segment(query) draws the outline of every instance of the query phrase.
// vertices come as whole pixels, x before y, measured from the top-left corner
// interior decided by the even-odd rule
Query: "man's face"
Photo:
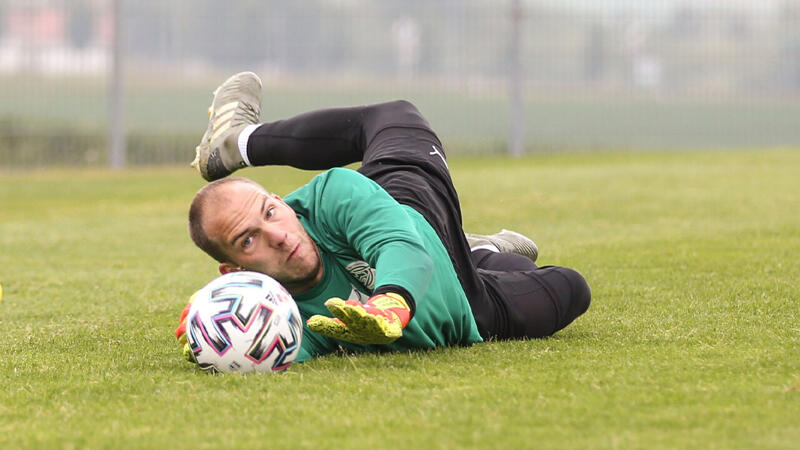
[[[243,269],[264,273],[278,280],[292,293],[300,293],[313,287],[322,278],[322,264],[316,243],[309,236],[291,208],[277,196],[268,193],[257,185],[243,182],[234,182],[221,186],[204,207],[203,226],[206,233],[228,256],[229,263],[220,263],[220,273]]]

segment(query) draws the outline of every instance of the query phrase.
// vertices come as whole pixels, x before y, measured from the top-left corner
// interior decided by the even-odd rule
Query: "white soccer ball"
[[[299,352],[302,336],[302,320],[292,296],[273,278],[257,272],[231,272],[215,279],[197,292],[186,319],[186,336],[194,357],[201,369],[214,372],[235,373],[264,372],[275,372],[282,371],[291,365]]]

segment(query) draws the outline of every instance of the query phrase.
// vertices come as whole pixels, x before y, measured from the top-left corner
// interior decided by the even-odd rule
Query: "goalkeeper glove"
[[[179,320],[179,324],[174,333],[175,333],[176,338],[182,346],[183,355],[186,360],[190,362],[196,362],[190,345],[188,343],[186,336],[187,317],[191,307],[199,291],[196,291],[189,299],[182,312]]]
[[[411,310],[404,298],[400,295],[395,293],[386,293],[373,296],[363,305],[354,299],[345,301],[339,298],[331,298],[324,304],[336,318],[314,315],[308,319],[307,324],[310,330],[332,338],[356,344],[388,344],[402,337],[402,331],[411,319]]]

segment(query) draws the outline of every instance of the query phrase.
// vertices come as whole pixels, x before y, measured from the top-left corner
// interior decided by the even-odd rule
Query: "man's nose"
[[[263,231],[262,231],[267,238],[268,244],[271,247],[279,248],[285,244],[287,234],[286,231],[279,227],[272,224],[267,224],[263,226]]]

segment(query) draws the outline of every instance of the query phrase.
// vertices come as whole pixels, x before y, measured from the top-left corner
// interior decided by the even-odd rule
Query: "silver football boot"
[[[239,151],[238,142],[239,133],[248,125],[255,124],[260,122],[262,84],[260,78],[252,72],[241,72],[230,77],[214,91],[212,103],[208,110],[209,120],[207,129],[196,149],[196,156],[191,165],[196,167],[206,181],[212,181],[226,176],[237,170],[246,166]]]
[[[471,248],[483,245],[492,245],[498,249],[501,253],[515,253],[526,257],[535,262],[538,257],[538,247],[531,239],[519,233],[510,230],[502,229],[500,232],[492,235],[483,235],[468,233],[464,233]]]

